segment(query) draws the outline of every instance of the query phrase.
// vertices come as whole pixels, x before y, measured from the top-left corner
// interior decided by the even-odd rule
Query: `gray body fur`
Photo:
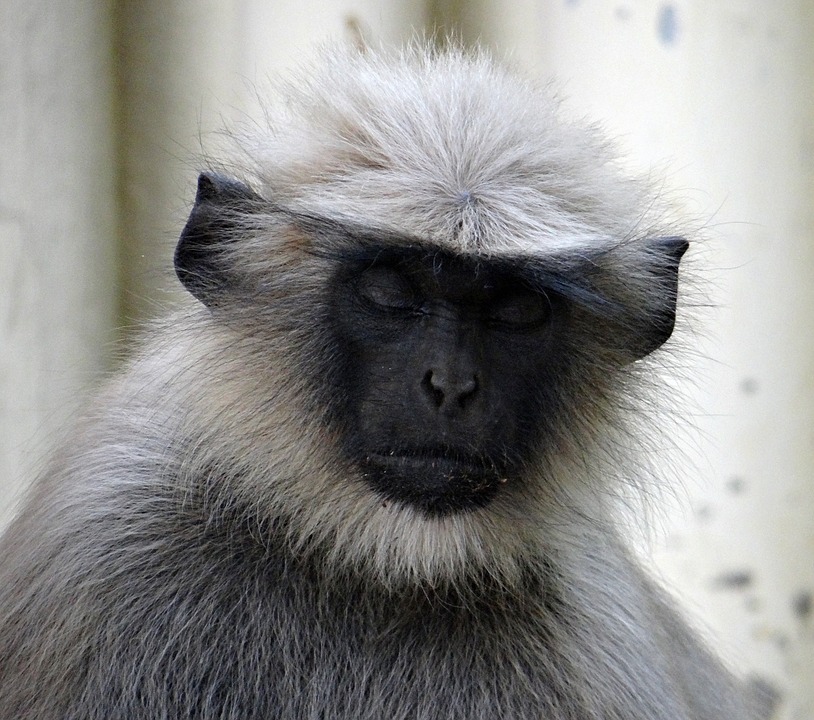
[[[321,327],[330,262],[275,207],[424,239],[461,253],[546,257],[554,264],[601,247],[598,276],[604,295],[643,311],[657,301],[643,237],[672,232],[643,186],[620,177],[606,148],[592,133],[560,123],[546,95],[481,58],[412,50],[399,57],[335,54],[290,86],[268,119],[271,130],[247,135],[223,170],[238,176],[267,202],[235,225],[241,240],[226,251],[250,292],[242,302],[215,313],[193,302],[152,332],[138,355],[98,398],[38,484],[0,546],[0,717],[4,720],[125,719],[366,719],[727,720],[748,717],[738,685],[691,633],[627,552],[614,526],[615,488],[651,482],[637,453],[652,440],[642,434],[655,407],[647,392],[650,359],[624,364],[624,352],[584,317],[580,343],[574,346],[573,377],[560,391],[574,396],[554,445],[539,449],[524,478],[511,478],[492,503],[478,511],[432,518],[376,497],[336,449],[335,429],[322,416],[316,372],[328,349]]]

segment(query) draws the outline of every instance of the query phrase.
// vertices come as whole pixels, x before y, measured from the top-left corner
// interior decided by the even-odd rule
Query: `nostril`
[[[432,398],[434,405],[438,408],[440,408],[444,402],[445,394],[442,383],[437,376],[432,370],[428,370],[422,381],[422,386],[427,394]]]

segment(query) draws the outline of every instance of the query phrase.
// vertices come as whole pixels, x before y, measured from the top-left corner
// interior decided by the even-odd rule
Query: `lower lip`
[[[374,454],[367,457],[367,461],[384,467],[406,469],[412,468],[419,469],[425,472],[430,471],[435,471],[442,475],[484,475],[484,463],[473,460],[460,460],[447,457],[424,456],[420,455]]]
[[[451,459],[444,457],[432,457],[413,455],[375,454],[366,456],[363,471],[371,486],[386,499],[417,507],[432,515],[442,515],[476,510],[487,505],[503,481],[495,471],[487,472],[482,461]]]

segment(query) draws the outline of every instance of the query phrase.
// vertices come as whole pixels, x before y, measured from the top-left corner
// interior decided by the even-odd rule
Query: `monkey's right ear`
[[[241,218],[255,209],[261,198],[241,182],[213,173],[200,173],[198,180],[195,203],[175,249],[174,262],[176,274],[187,290],[200,301],[209,307],[217,305],[235,283],[226,260],[225,250],[238,239]]]

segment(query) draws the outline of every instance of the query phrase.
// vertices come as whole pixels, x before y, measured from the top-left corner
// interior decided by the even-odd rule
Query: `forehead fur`
[[[529,252],[609,244],[653,231],[644,209],[650,207],[638,183],[622,176],[609,149],[593,129],[561,121],[556,102],[545,89],[493,62],[486,54],[453,50],[438,51],[417,45],[402,51],[368,53],[335,48],[324,52],[317,63],[288,79],[267,101],[267,128],[238,143],[255,170],[248,180],[268,200],[295,208],[344,218],[353,222],[411,234],[456,250],[496,253]]]

